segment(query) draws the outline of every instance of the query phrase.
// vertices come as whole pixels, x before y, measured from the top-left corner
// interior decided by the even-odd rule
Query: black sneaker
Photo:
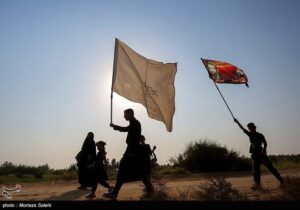
[[[111,193],[105,193],[104,192],[103,197],[108,198],[112,200],[117,200],[116,196],[115,196]]]

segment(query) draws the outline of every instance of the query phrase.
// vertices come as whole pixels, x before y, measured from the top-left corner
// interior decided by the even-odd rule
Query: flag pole
[[[110,99],[111,97],[110,111],[110,123],[112,123],[112,116],[113,102],[113,92],[111,89],[111,94]]]
[[[217,85],[215,81],[214,81],[212,76],[208,69],[208,67],[202,58],[201,59],[202,61],[205,66],[206,69],[210,77],[210,79],[211,77],[213,81],[215,86],[222,98],[230,113],[233,118],[235,118],[225,99],[223,95]]]
[[[110,123],[112,123],[113,115],[113,87],[115,80],[115,75],[116,71],[115,69],[117,65],[116,63],[117,61],[117,38],[115,38],[115,43],[114,56],[113,69],[112,78],[111,93],[111,99],[110,110],[111,108],[110,113]]]

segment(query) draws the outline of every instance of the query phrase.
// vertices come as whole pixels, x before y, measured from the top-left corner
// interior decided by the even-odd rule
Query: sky
[[[246,127],[246,123],[253,122],[257,125],[257,131],[263,133],[268,143],[268,154],[298,154],[300,150],[300,114],[299,110],[300,104],[300,47],[300,1],[294,0],[171,0],[125,0],[96,1],[88,0],[28,0],[24,1],[12,0],[0,0],[0,164],[5,161],[34,166],[46,164],[55,169],[66,168],[75,162],[75,156],[80,149],[88,132],[94,132],[96,141],[106,141],[107,158],[120,160],[126,148],[126,133],[115,131],[110,127],[110,96],[112,76],[115,38],[118,38],[144,57],[166,63],[178,62],[175,83],[175,104],[176,108],[173,120],[173,132],[168,132],[162,122],[149,118],[144,107],[115,94],[113,96],[113,123],[122,126],[128,125],[123,116],[123,111],[128,108],[133,108],[137,119],[141,122],[143,135],[151,146],[157,145],[156,153],[159,164],[167,164],[170,158],[184,152],[188,143],[208,139],[249,158],[249,139],[234,122],[200,59],[204,58],[229,62],[239,67],[246,73],[249,80],[249,89],[244,85],[218,84],[220,89],[235,117]]]

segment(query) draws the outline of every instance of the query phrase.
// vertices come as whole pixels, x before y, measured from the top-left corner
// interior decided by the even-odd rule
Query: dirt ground
[[[89,194],[91,190],[77,190],[78,184],[76,181],[57,181],[59,182],[43,183],[20,183],[21,188],[20,192],[13,192],[11,201],[16,201],[20,200],[25,201],[52,201],[57,200],[68,201],[79,200],[81,201],[88,200],[85,196]],[[246,195],[249,200],[253,200],[264,201],[273,200],[275,196],[279,195],[281,192],[278,181],[270,173],[263,174],[261,179],[263,187],[263,190],[251,190],[252,183],[254,182],[250,173],[236,173],[232,174],[228,174],[213,174],[225,177],[228,182],[232,184],[232,188],[236,189],[241,193]],[[191,188],[196,188],[207,180],[204,178],[213,175],[211,174],[202,175],[196,175],[164,177],[159,182],[165,184],[166,190],[169,196],[178,200],[190,200],[188,194],[191,193]],[[125,183],[121,189],[119,195],[118,200],[131,201],[139,200],[143,193],[143,186],[142,182],[133,182],[129,183]],[[102,195],[107,190],[98,184],[98,187],[95,200],[107,200],[107,198],[103,198]],[[289,175],[290,176],[300,174],[300,170],[297,171],[281,172],[283,176]],[[13,185],[1,185],[2,193],[3,191],[4,187],[13,188]],[[8,200],[3,196],[1,196],[0,200]],[[114,185],[115,181],[113,180],[109,182]],[[155,186],[157,186],[156,180],[153,180]]]

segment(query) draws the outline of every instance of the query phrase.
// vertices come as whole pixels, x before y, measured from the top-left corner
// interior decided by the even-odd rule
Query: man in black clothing
[[[264,135],[256,131],[256,127],[254,123],[249,123],[247,126],[249,130],[249,131],[244,128],[239,122],[238,120],[234,118],[234,122],[238,124],[240,128],[244,131],[244,133],[248,135],[250,139],[250,148],[249,152],[251,153],[252,163],[253,172],[253,176],[255,184],[252,188],[252,189],[256,189],[260,188],[260,179],[261,175],[260,170],[260,165],[263,163],[270,171],[277,178],[281,184],[283,183],[283,179],[276,169],[274,167],[268,157],[266,152],[267,148],[267,143],[265,139]],[[262,149],[262,145],[263,143],[263,147]]]
[[[123,156],[120,162],[119,168],[117,176],[117,180],[114,188],[111,193],[106,193],[102,196],[112,199],[117,199],[118,194],[124,182],[128,182],[141,180],[144,182],[145,177],[142,170],[141,166],[142,162],[140,156],[141,158],[141,152],[142,150],[140,144],[141,129],[141,125],[139,121],[134,117],[134,112],[131,108],[124,111],[124,117],[126,121],[129,121],[129,126],[125,127],[118,126],[111,123],[110,126],[115,130],[122,132],[128,132],[126,140],[127,147]]]
[[[127,156],[132,157],[138,153],[139,151],[140,146],[141,126],[140,122],[134,117],[134,112],[132,109],[128,109],[124,111],[124,117],[126,121],[129,121],[129,126],[125,127],[118,126],[111,123],[110,126],[113,127],[114,130],[117,130],[121,132],[128,132],[126,140],[127,147],[124,155]]]

